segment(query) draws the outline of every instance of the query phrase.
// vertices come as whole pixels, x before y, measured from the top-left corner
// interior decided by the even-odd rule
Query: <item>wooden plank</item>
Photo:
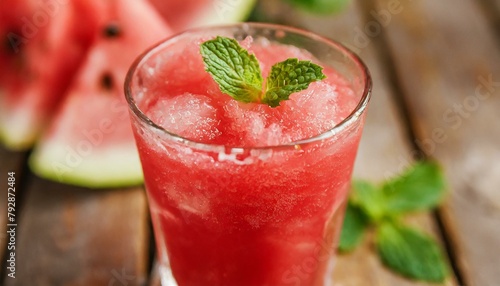
[[[18,229],[17,260],[23,262],[18,264],[16,279],[8,279],[5,285],[144,285],[147,277],[149,231],[148,216],[145,194],[141,188],[133,188],[110,190],[93,190],[65,185],[33,177],[28,188]]]
[[[480,0],[479,2],[482,6],[484,12],[488,18],[490,22],[494,27],[496,29],[497,37],[499,37],[497,40],[500,40],[500,4],[500,0]]]
[[[308,16],[304,14],[300,17],[289,17],[295,19],[301,19],[301,23],[295,23],[308,29],[340,41],[358,53],[365,62],[371,72],[374,85],[373,93],[356,164],[354,176],[375,181],[380,181],[402,170],[416,158],[408,143],[401,115],[397,109],[397,105],[392,101],[394,91],[388,81],[386,71],[382,68],[384,64],[383,59],[376,53],[376,47],[379,35],[370,36],[361,34],[367,25],[361,14],[363,7],[364,1],[354,1],[347,11],[334,17],[322,18]],[[351,254],[339,256],[334,275],[335,282],[342,286],[371,285],[431,285],[426,283],[419,283],[408,280],[387,270],[380,262],[373,250],[373,245],[369,244],[367,239],[362,246]],[[439,240],[439,231],[430,214],[420,214],[408,218],[409,223],[434,235]],[[457,285],[453,276],[443,285]]]
[[[499,12],[500,12],[500,0],[486,0],[489,1],[495,5],[498,10],[496,11]]]
[[[405,99],[409,108],[417,139],[416,143],[429,155],[438,159],[445,167],[451,190],[450,198],[441,213],[445,225],[453,239],[454,250],[467,285],[493,286],[498,285],[500,278],[500,196],[499,188],[500,182],[500,50],[491,26],[477,2],[470,0],[457,1],[447,0],[423,0],[419,1],[402,1],[403,12],[393,15],[387,27],[387,39]],[[387,8],[391,0],[377,0],[377,12]]]
[[[8,178],[8,172],[15,172],[14,178],[16,179],[15,183],[16,197],[16,203],[20,201],[20,196],[22,183],[20,182],[23,163],[25,156],[25,152],[14,152],[6,150],[5,148],[0,146],[0,184],[2,185],[0,189],[0,256],[3,260],[7,248],[8,238],[10,241],[10,237],[7,237],[7,200],[8,184],[7,186]],[[0,261],[0,265],[3,265],[4,261]],[[20,204],[16,204],[17,208]]]

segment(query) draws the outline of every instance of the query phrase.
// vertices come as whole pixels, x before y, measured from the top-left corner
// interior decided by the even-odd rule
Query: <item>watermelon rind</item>
[[[61,183],[91,188],[113,188],[140,185],[143,183],[143,174],[138,154],[135,145],[127,146],[118,146],[112,150],[108,149],[101,152],[97,149],[87,154],[82,153],[69,146],[61,144],[55,141],[45,141],[43,145],[37,147],[29,159],[29,164],[32,171],[39,177],[57,181]]]
[[[30,112],[22,110],[18,110],[14,113],[8,113],[8,119],[1,116],[0,125],[0,141],[8,150],[17,151],[23,151],[31,148],[36,139],[38,134],[37,130],[38,127],[33,126],[33,122],[41,123],[33,119]],[[4,116],[6,112],[4,112],[0,107],[0,111]]]
[[[191,28],[216,25],[229,24],[243,21],[247,19],[251,13],[257,1],[255,0],[247,0],[231,1],[217,0],[213,2],[211,9],[204,9],[202,13],[186,28]]]

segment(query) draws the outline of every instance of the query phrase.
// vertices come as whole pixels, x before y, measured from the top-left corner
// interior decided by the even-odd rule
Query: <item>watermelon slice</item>
[[[0,7],[0,118],[0,140],[10,149],[25,149],[31,147],[38,134],[48,121],[64,94],[71,81],[73,75],[81,63],[92,41],[93,18],[91,13],[86,18],[88,23],[85,29],[81,28],[77,15],[86,14],[87,5],[82,1],[32,0],[28,1],[10,0],[0,0]]]
[[[180,31],[184,29],[208,25],[225,24],[237,22],[249,16],[256,0],[149,0],[160,13],[171,27],[176,31]]]
[[[29,160],[32,171],[42,177],[68,183],[90,187],[109,187],[129,185],[142,182],[142,173],[129,124],[128,111],[122,91],[122,84],[127,70],[134,58],[150,45],[168,36],[172,31],[166,26],[172,24],[176,31],[195,26],[233,22],[243,19],[249,12],[255,0],[85,0],[0,0],[0,104],[0,139],[9,149],[23,149],[31,147],[36,138],[43,133]],[[155,5],[159,12],[155,11],[151,4]]]
[[[128,69],[135,58],[148,47],[172,33],[160,16],[146,0],[93,0],[96,9],[95,14],[101,18],[97,32],[98,37],[89,52],[84,63],[71,86],[61,108],[49,128],[35,148],[29,162],[32,169],[39,176],[58,180],[62,182],[91,187],[114,187],[142,183],[142,173],[129,121],[127,104],[123,94],[123,83]]]

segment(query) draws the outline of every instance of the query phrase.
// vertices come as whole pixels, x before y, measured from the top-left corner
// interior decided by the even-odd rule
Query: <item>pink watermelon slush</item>
[[[143,56],[130,71],[126,86],[136,140],[143,168],[164,285],[273,285],[329,285],[334,254],[341,227],[346,198],[363,123],[364,111],[368,100],[370,80],[362,63],[339,45],[326,41],[317,45],[326,45],[346,62],[338,64],[350,72],[342,74],[328,61],[323,61],[299,46],[279,44],[279,39],[293,34],[294,38],[309,37],[308,33],[272,25],[276,37],[259,34],[270,26],[251,24],[252,31],[240,37],[240,43],[258,58],[265,77],[273,63],[293,57],[310,60],[323,66],[328,79],[310,84],[307,90],[294,94],[277,108],[255,103],[251,104],[238,102],[222,93],[204,68],[199,49],[201,43],[216,36],[241,31],[238,27],[215,28],[184,33],[157,46]]]

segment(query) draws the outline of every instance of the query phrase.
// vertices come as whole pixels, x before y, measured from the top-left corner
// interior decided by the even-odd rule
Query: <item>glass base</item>
[[[282,269],[281,277],[281,281],[277,281],[275,273],[268,268],[260,269],[261,274],[269,270],[270,273],[268,279],[274,279],[272,284],[268,281],[260,285],[284,286],[289,285],[320,286],[334,286],[333,273],[336,260],[336,252],[343,219],[345,204],[334,207],[334,214],[325,228],[329,230],[327,235],[320,240],[308,240],[302,243],[300,248],[289,247],[289,251],[304,251],[306,246],[309,248],[314,246],[315,251],[308,251],[309,255],[302,256],[302,260],[294,261],[299,263],[293,263],[283,262],[287,268]],[[163,242],[158,244],[158,248],[156,264],[154,268],[155,277],[154,282],[151,286],[179,286],[172,272],[166,248],[166,240],[162,233],[157,233],[157,240]],[[152,216],[153,223],[158,223],[160,220],[160,212],[155,212],[153,207]],[[184,282],[182,285],[210,286],[210,283],[204,284],[193,284],[192,279],[197,277],[190,277],[191,282]],[[242,279],[248,283],[239,285],[248,285],[257,286],[256,281],[251,282],[247,281],[248,277]],[[253,274],[258,274],[254,268]],[[283,239],[282,243],[287,242]],[[220,285],[220,283],[216,283],[215,285]],[[270,267],[274,266],[271,263]]]
[[[149,286],[179,286],[172,275],[172,272],[169,267],[163,266],[156,264],[155,267],[153,278]],[[325,274],[323,286],[332,286],[334,285],[332,276],[334,264],[335,259],[331,259],[328,266],[328,270]],[[297,285],[292,283],[291,285]]]
[[[158,262],[154,267],[153,276],[154,278],[148,286],[178,286],[178,285],[174,278],[171,270],[169,266],[161,265]],[[332,277],[334,266],[336,261],[335,256],[331,256],[328,262],[327,270],[325,274],[322,286],[333,286],[334,284]]]

